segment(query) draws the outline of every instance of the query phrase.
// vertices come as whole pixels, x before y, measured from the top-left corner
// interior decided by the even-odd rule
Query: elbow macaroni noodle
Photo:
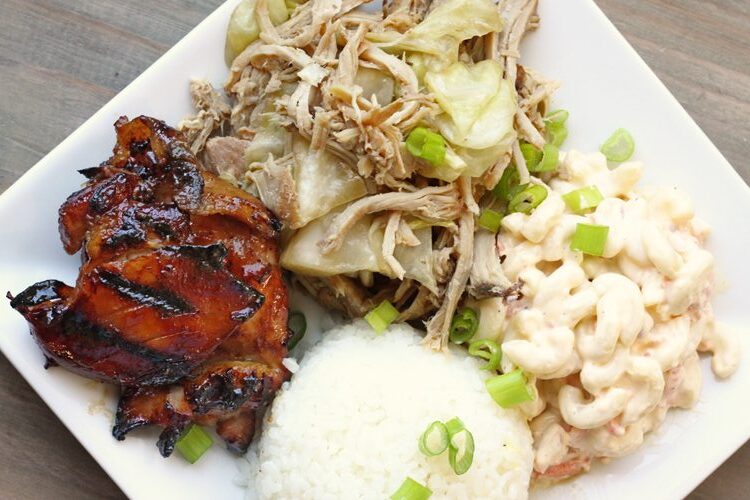
[[[558,176],[549,181],[547,198],[530,214],[514,213],[504,217],[498,243],[504,256],[503,270],[511,281],[523,281],[523,299],[504,308],[493,299],[493,310],[505,312],[502,342],[504,371],[519,366],[536,382],[540,401],[521,408],[533,420],[531,425],[535,438],[537,475],[543,476],[550,467],[591,462],[593,458],[621,456],[639,447],[645,434],[659,425],[670,407],[692,407],[702,385],[697,351],[711,351],[713,371],[723,378],[734,372],[739,361],[738,341],[724,326],[715,324],[710,301],[713,283],[713,256],[702,247],[709,228],[694,217],[691,202],[683,193],[671,188],[634,190],[643,170],[639,162],[625,162],[611,170],[602,154],[582,154],[571,150],[561,161]],[[569,249],[578,222],[609,226],[609,233],[602,257],[592,257]],[[570,212],[561,197],[567,192],[594,184],[605,198],[593,212],[583,215]],[[480,322],[483,337],[489,336],[485,322]]]

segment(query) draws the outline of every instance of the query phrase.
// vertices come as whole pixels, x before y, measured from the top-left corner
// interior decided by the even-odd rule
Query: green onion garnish
[[[449,439],[449,463],[456,474],[461,475],[468,471],[472,464],[475,449],[473,435],[465,427],[462,421],[457,417],[448,421],[445,425],[448,431]]]
[[[632,156],[635,147],[634,140],[630,133],[626,130],[621,128],[615,131],[600,147],[600,151],[604,154],[608,161],[615,162],[622,162],[627,160]]]
[[[559,148],[566,139],[568,135],[568,131],[565,125],[556,125],[548,124],[546,132],[546,139],[548,144],[551,144]]]
[[[527,143],[521,143],[520,148],[521,152],[526,164],[527,168],[530,172],[534,172],[537,166],[542,160],[543,154],[541,150],[537,149],[534,145]]]
[[[399,313],[397,309],[387,300],[385,300],[365,315],[365,319],[375,331],[379,334],[385,331],[392,322],[398,317]]]
[[[211,437],[198,425],[192,425],[176,442],[175,446],[185,459],[192,464],[196,462],[211,446],[213,442]]]
[[[450,328],[449,337],[450,341],[456,344],[461,344],[471,339],[477,331],[479,321],[477,312],[470,308],[463,308],[457,312],[452,319]]]
[[[290,312],[288,319],[288,327],[292,334],[287,344],[287,349],[292,350],[304,336],[307,328],[306,318],[302,312]]]
[[[552,112],[545,117],[546,139],[548,143],[559,148],[567,137],[568,131],[565,124],[569,116],[568,110],[557,110]]]
[[[483,228],[493,233],[497,233],[500,227],[503,215],[502,213],[491,209],[482,210],[478,219],[478,225]]]
[[[535,185],[527,185],[524,189],[513,196],[508,205],[508,211],[511,213],[516,212],[529,213],[546,199],[547,195],[547,191],[544,186],[533,184]]]
[[[557,125],[561,125],[565,123],[569,116],[569,112],[563,109],[559,109],[551,112],[547,115],[546,115],[544,119],[547,124]]]
[[[432,491],[428,488],[417,482],[411,478],[407,477],[396,492],[390,496],[390,500],[427,500],[432,495]]]
[[[497,342],[489,339],[481,339],[471,342],[468,349],[469,354],[486,360],[488,362],[480,369],[491,371],[495,370],[499,367],[501,359],[501,349]]]
[[[535,172],[550,172],[555,170],[559,162],[559,150],[557,146],[552,144],[545,144],[542,151],[542,158],[534,171]]]
[[[446,144],[444,139],[441,135],[423,127],[417,127],[411,131],[406,140],[406,146],[408,151],[414,156],[425,160],[434,165],[440,165],[444,162],[446,153]]]
[[[580,214],[584,213],[588,210],[596,207],[605,199],[596,186],[588,186],[586,187],[571,191],[563,195],[562,197],[568,207],[574,212]]]
[[[440,454],[448,448],[449,442],[448,429],[447,431],[446,425],[439,421],[435,421],[429,425],[419,439],[419,448],[421,452],[427,456],[435,456]]]
[[[599,257],[603,255],[608,236],[609,228],[608,226],[578,223],[570,245],[570,249],[580,251],[586,254]]]
[[[500,406],[504,408],[508,408],[524,402],[533,400],[534,396],[527,385],[527,381],[521,369],[517,369],[511,372],[487,379],[485,382],[486,387],[493,400]]]
[[[497,185],[493,189],[493,193],[495,197],[503,201],[509,201],[512,196],[513,189],[519,185],[519,175],[517,169],[514,164],[509,164],[505,169]]]

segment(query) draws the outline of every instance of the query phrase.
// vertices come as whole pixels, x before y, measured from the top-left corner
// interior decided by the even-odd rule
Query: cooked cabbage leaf
[[[316,151],[311,150],[309,141],[300,136],[296,136],[293,143],[293,150],[295,157],[294,177],[299,207],[298,228],[340,206],[357,199],[367,194],[367,190],[364,180],[351,169],[332,154],[326,150]]]
[[[291,271],[306,275],[322,277],[364,271],[381,272],[385,271],[379,257],[379,250],[373,247],[370,242],[370,227],[373,221],[373,217],[368,215],[359,220],[348,232],[340,248],[328,254],[323,254],[318,242],[324,239],[328,228],[338,212],[332,212],[327,215],[312,221],[295,233],[287,243],[281,255],[281,266]]]
[[[256,17],[256,0],[242,0],[235,9],[231,15],[227,30],[225,50],[225,60],[227,65],[231,65],[232,61],[251,43],[259,37],[260,29]],[[290,15],[284,0],[267,0],[270,21],[271,19],[272,24],[277,25],[287,20]]]
[[[394,97],[395,85],[394,79],[381,71],[376,69],[364,67],[359,67],[355,76],[354,83],[363,89],[362,97],[372,101],[373,94],[377,99],[379,105],[384,106],[392,102]]]
[[[368,215],[359,220],[347,233],[340,248],[328,254],[323,254],[318,243],[324,238],[328,228],[340,210],[336,210],[311,222],[292,235],[282,251],[281,264],[285,269],[305,275],[322,277],[367,271],[380,273],[393,279],[395,276],[383,257],[382,252],[385,224],[382,217]],[[432,248],[432,228],[422,227],[413,231],[420,243],[415,247],[396,245],[394,256],[405,270],[405,278],[416,280],[437,294],[437,284],[433,269]]]
[[[370,40],[384,42],[380,46],[387,51],[417,52],[431,55],[430,60],[435,69],[446,66],[458,60],[458,47],[462,41],[489,33],[502,31],[503,21],[497,7],[489,0],[446,0],[427,14],[424,20],[401,35],[392,32],[374,33],[368,36]]]
[[[502,78],[502,69],[498,61],[486,60],[470,65],[458,62],[439,72],[428,72],[425,76],[425,82],[444,112],[436,118],[436,124],[443,136],[454,145],[472,149],[483,149],[492,147],[502,142],[510,142],[509,138],[514,135],[513,121],[517,106],[511,84]]]
[[[413,230],[415,235],[420,241],[419,245],[412,247],[401,245],[397,245],[394,251],[394,256],[399,262],[405,270],[405,278],[413,279],[423,285],[436,295],[438,294],[438,289],[433,267],[432,248],[432,231],[431,226]]]
[[[417,169],[420,174],[426,177],[439,179],[448,182],[453,182],[467,170],[467,162],[460,156],[449,146],[446,150],[445,160],[440,165],[434,165],[428,162],[419,162]]]

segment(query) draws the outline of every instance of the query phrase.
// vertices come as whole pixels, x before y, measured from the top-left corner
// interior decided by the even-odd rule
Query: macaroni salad
[[[504,274],[512,282],[522,283],[521,294],[513,300],[493,298],[474,303],[481,313],[477,338],[493,338],[502,330],[503,372],[520,366],[535,382],[539,397],[522,406],[531,422],[535,445],[535,477],[556,480],[588,470],[593,458],[617,457],[631,452],[643,442],[644,435],[659,425],[670,407],[689,408],[696,403],[701,383],[698,351],[711,351],[713,370],[718,377],[728,377],[739,365],[739,342],[725,326],[715,323],[710,301],[713,287],[713,256],[703,247],[710,228],[694,216],[688,196],[673,188],[634,189],[643,169],[640,162],[626,162],[610,170],[604,155],[570,151],[561,159],[558,174],[545,184],[549,195],[531,214],[515,213],[505,216],[497,242]],[[610,229],[600,258],[571,249],[571,241],[579,223],[606,226]],[[590,213],[575,213],[566,205],[563,194],[595,185],[603,200]]]

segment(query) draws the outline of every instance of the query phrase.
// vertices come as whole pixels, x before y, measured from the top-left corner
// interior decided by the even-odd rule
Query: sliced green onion
[[[533,184],[535,185],[527,185],[524,189],[513,196],[509,203],[508,208],[508,213],[520,212],[528,214],[546,199],[547,195],[547,190],[544,186]]]
[[[600,151],[604,154],[608,161],[615,162],[622,162],[628,160],[633,154],[635,146],[634,140],[630,133],[626,130],[621,128],[615,131],[600,147]]]
[[[462,308],[453,316],[451,323],[449,337],[450,341],[456,344],[461,344],[471,339],[477,331],[479,322],[478,314],[474,309],[468,308]]]
[[[449,442],[449,438],[448,431],[445,425],[441,421],[436,421],[431,423],[421,436],[419,442],[419,448],[421,452],[427,456],[435,456],[440,454],[448,448]]]
[[[500,406],[504,408],[508,408],[524,402],[533,400],[534,396],[532,392],[529,388],[524,374],[519,368],[511,372],[487,379],[485,383],[487,390],[494,401]]]
[[[500,227],[503,216],[503,213],[490,209],[482,210],[478,219],[478,225],[483,228],[493,233],[497,233]]]
[[[503,201],[509,201],[512,196],[512,193],[515,187],[519,186],[519,175],[517,169],[514,164],[509,164],[505,169],[497,185],[493,189],[493,193],[495,197]]]
[[[474,340],[469,346],[468,351],[470,355],[484,359],[488,362],[480,368],[489,371],[497,370],[501,361],[501,349],[497,342],[489,339]]]
[[[607,240],[609,230],[608,226],[578,223],[572,239],[570,249],[577,250],[589,255],[602,257]]]
[[[535,172],[550,172],[555,170],[559,162],[559,150],[557,146],[553,144],[545,144],[542,151],[542,158],[534,171]]]
[[[414,156],[425,160],[434,165],[440,165],[444,162],[446,153],[446,144],[444,139],[441,135],[422,127],[417,127],[411,131],[406,140],[406,146],[408,151]]]
[[[547,143],[559,148],[568,136],[568,131],[565,124],[569,116],[568,111],[561,109],[550,112],[544,119],[545,122],[546,136]]]
[[[548,144],[551,144],[559,148],[568,136],[568,130],[564,124],[557,124],[549,123],[546,128],[546,139]]]
[[[465,427],[462,421],[457,417],[448,421],[445,425],[448,431],[449,439],[449,463],[456,474],[461,475],[468,471],[473,462],[473,457],[475,448],[473,436]]]
[[[390,496],[390,500],[428,500],[432,494],[431,490],[409,477],[407,477],[396,492]]]
[[[399,313],[397,309],[387,300],[385,300],[365,315],[365,319],[375,331],[379,334],[385,331],[392,322],[398,317]]]
[[[527,143],[520,144],[520,149],[528,170],[531,172],[536,171],[537,166],[542,160],[543,155],[542,151],[537,148],[534,145]]]
[[[544,120],[549,124],[556,125],[560,125],[564,124],[567,120],[569,116],[569,112],[563,109],[559,109],[551,112],[545,116]]]
[[[213,442],[211,437],[198,425],[192,425],[176,442],[175,446],[185,459],[192,464],[196,462],[211,446]]]
[[[528,171],[533,173],[554,171],[558,165],[559,159],[559,151],[558,147],[552,144],[545,144],[542,150],[537,149],[534,145],[524,143],[520,146],[522,154],[525,160]]]
[[[596,207],[605,199],[596,186],[588,186],[575,190],[571,191],[563,195],[562,197],[568,207],[574,212],[578,214],[584,213],[588,210]]]
[[[306,331],[307,325],[306,318],[302,312],[290,312],[288,319],[288,327],[292,334],[287,344],[287,350],[292,350],[304,336]]]

